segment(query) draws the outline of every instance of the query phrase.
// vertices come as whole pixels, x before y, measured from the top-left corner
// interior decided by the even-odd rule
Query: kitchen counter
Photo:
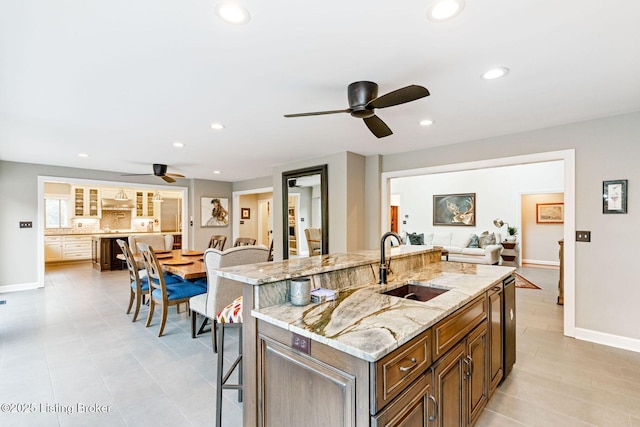
[[[112,237],[125,236],[141,234],[162,234],[181,235],[183,232],[169,232],[147,231],[125,230],[119,231],[115,231],[105,232],[100,230],[98,231],[76,232],[70,232],[52,233],[45,231],[45,236],[83,236]]]
[[[359,358],[372,362],[378,360],[426,330],[437,322],[485,292],[513,272],[515,268],[446,262],[427,265],[422,272],[399,274],[386,287],[375,283],[339,290],[335,301],[298,307],[288,303],[252,311],[252,316]],[[426,302],[403,299],[382,294],[382,292],[404,285],[408,281],[413,281],[440,288],[450,290]]]
[[[502,302],[503,280],[512,275],[515,268],[441,261],[441,249],[423,246],[400,246],[388,250],[392,271],[385,286],[378,285],[380,251],[365,251],[347,254],[333,254],[276,262],[224,268],[217,272],[221,276],[243,282],[243,425],[284,425],[292,420],[302,421],[299,408],[303,406],[315,413],[336,414],[331,425],[387,425],[387,421],[412,407],[417,411],[413,420],[437,419],[434,409],[447,419],[443,425],[456,425],[451,416],[472,424],[488,400],[488,395],[503,377],[501,356],[505,350],[501,336],[506,312]],[[336,300],[299,307],[290,304],[289,279],[302,276],[310,277],[312,288],[320,287],[337,290]],[[424,303],[380,294],[405,284],[410,281],[450,290]],[[461,387],[471,393],[472,408],[455,400]],[[282,396],[302,381],[309,385],[294,396]],[[474,358],[482,368],[471,372],[468,362]],[[311,421],[304,417],[306,425],[325,425],[324,419]],[[322,404],[308,406],[317,394],[323,396]],[[455,390],[454,396],[438,396],[439,390]],[[454,377],[442,372],[453,361]]]

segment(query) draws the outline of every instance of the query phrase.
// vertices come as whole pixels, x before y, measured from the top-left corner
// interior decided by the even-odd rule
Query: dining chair
[[[156,251],[163,250],[172,250],[174,242],[174,236],[169,234],[165,235],[157,234],[141,234],[137,235],[132,235],[128,237],[129,246],[133,255],[136,255],[138,252],[138,243],[144,243],[153,247]]]
[[[216,420],[216,426],[221,426],[222,391],[226,389],[238,389],[238,400],[242,402],[242,283],[218,275],[216,270],[227,267],[264,262],[268,259],[269,249],[263,245],[252,245],[231,248],[226,251],[208,248],[205,252],[203,258],[206,270],[208,283],[208,289],[206,295],[199,295],[190,299],[192,337],[195,337],[196,321],[197,313],[210,319],[212,323],[212,337],[213,351],[218,353],[217,359]],[[239,340],[238,356],[225,373],[223,364],[224,358],[224,341],[225,331],[229,328],[238,328]],[[235,385],[226,383],[230,376],[238,366],[238,381]]]
[[[322,254],[321,239],[322,239],[321,232],[321,228],[306,228],[304,231],[308,246],[309,256],[320,255]]]
[[[147,275],[146,270],[138,270],[138,265],[127,243],[121,239],[117,239],[116,242],[121,249],[125,259],[129,273],[130,289],[130,297],[128,307],[126,313],[129,314],[135,300],[135,309],[132,322],[136,321],[140,310],[141,304],[146,304],[145,298],[149,293],[148,279],[143,282],[141,276],[145,278]]]
[[[188,304],[190,298],[197,295],[206,293],[207,289],[206,286],[187,281],[183,281],[175,276],[170,276],[164,273],[162,267],[157,259],[152,247],[144,243],[138,243],[138,249],[142,255],[147,272],[150,293],[148,318],[145,326],[148,327],[152,321],[156,304],[161,305],[161,323],[159,328],[158,337],[162,336],[166,323],[169,306],[176,305],[185,302]],[[167,277],[172,277],[176,279],[175,283],[167,284]]]
[[[217,249],[223,252],[227,237],[223,235],[213,235],[210,240],[209,244],[209,248]]]
[[[239,237],[235,240],[234,247],[251,245],[255,245],[256,243],[256,239],[244,237]]]

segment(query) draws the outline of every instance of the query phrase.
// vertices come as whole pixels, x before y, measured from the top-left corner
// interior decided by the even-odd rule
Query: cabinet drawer
[[[91,236],[64,236],[64,241],[67,242],[90,242],[91,240]]]
[[[483,320],[487,318],[487,310],[486,295],[483,294],[446,318],[435,324],[432,328],[433,343],[432,348],[434,361],[444,354],[479,324]]]
[[[429,406],[429,394],[431,391],[431,370],[422,375],[396,399],[386,407],[376,416],[371,418],[371,427],[408,426],[425,426],[430,415]]]
[[[63,253],[63,257],[65,260],[74,259],[90,259],[90,253],[84,252],[74,252],[64,251]]]
[[[375,363],[374,381],[376,393],[372,397],[372,416],[376,413],[407,387],[416,378],[422,374],[431,364],[431,339],[430,330],[427,330],[395,351],[389,354]]]
[[[90,241],[86,242],[71,242],[65,241],[63,244],[64,249],[67,250],[73,250],[90,251],[91,247],[91,243]]]
[[[60,236],[45,236],[44,241],[45,239],[45,243],[51,243],[62,242],[62,237]]]

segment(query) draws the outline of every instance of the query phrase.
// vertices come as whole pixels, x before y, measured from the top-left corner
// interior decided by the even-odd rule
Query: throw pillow
[[[476,234],[472,234],[471,237],[470,242],[467,247],[470,248],[478,248],[479,246],[479,238]]]
[[[479,238],[479,246],[480,248],[484,248],[489,245],[495,245],[496,243],[496,238],[494,234],[494,233],[489,234],[486,230],[485,232],[483,232]]]
[[[407,235],[409,239],[410,244],[413,245],[424,245],[424,235],[423,233],[419,234],[415,233],[408,233]]]

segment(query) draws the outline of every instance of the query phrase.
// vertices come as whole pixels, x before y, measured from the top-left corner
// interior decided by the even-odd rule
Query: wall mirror
[[[328,198],[327,165],[321,165],[307,168],[283,172],[282,177],[283,212],[283,259],[306,257],[328,253]]]

